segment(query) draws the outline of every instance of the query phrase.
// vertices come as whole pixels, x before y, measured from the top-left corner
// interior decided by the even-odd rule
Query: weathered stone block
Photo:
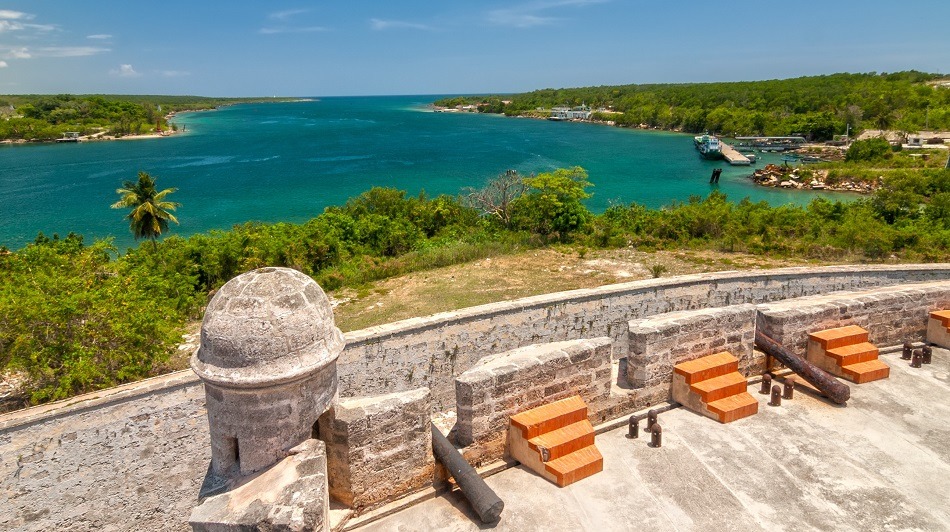
[[[456,437],[461,445],[503,439],[510,415],[555,400],[577,394],[590,404],[596,405],[609,395],[612,339],[605,337],[588,340],[578,340],[528,346],[483,359],[476,366],[465,372],[456,379],[457,414]],[[506,376],[502,384],[497,377],[498,371],[504,371]]]
[[[207,498],[193,510],[189,522],[195,532],[310,531],[329,531],[329,501],[327,478],[327,457],[324,443],[318,440],[310,439],[290,450],[290,455],[259,475],[243,478],[236,487],[224,493]]]
[[[921,341],[926,338],[927,326],[930,311],[950,306],[950,281],[927,283],[907,284],[864,290],[803,297],[785,301],[758,306],[757,328],[793,352],[802,356],[806,354],[807,341],[809,332],[855,324],[868,330],[870,342],[878,346],[898,345],[908,340]]]
[[[756,313],[753,305],[743,304],[728,307],[669,313],[629,322],[629,352],[626,368],[626,379],[630,385],[638,388],[649,387],[671,382],[674,365],[721,351],[729,351],[739,359],[741,368],[748,365],[753,355],[753,344],[748,339],[754,331]]]
[[[372,507],[430,484],[433,476],[430,423],[430,393],[426,387],[415,390],[371,397],[353,398],[341,400],[319,420],[320,437],[328,444],[329,493],[336,499],[354,508]]]

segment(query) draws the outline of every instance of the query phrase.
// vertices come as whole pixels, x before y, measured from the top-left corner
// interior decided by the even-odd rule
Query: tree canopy
[[[837,74],[789,79],[741,82],[631,85],[546,89],[506,96],[507,106],[496,96],[456,97],[446,103],[480,103],[479,111],[495,112],[499,105],[505,115],[531,115],[558,105],[575,106],[585,104],[596,110],[603,109],[609,112],[595,112],[593,118],[626,126],[638,126],[692,132],[707,132],[728,135],[800,135],[826,141],[836,134],[844,134],[850,125],[851,131],[891,128],[915,132],[928,126],[933,129],[950,130],[950,89],[933,82],[943,75],[910,71],[894,73]]]
[[[157,191],[154,178],[145,172],[139,172],[137,182],[125,181],[122,188],[116,190],[121,199],[110,206],[115,209],[128,208],[130,211],[126,217],[130,222],[130,229],[136,240],[144,238],[149,239],[155,244],[155,240],[167,231],[169,220],[177,224],[179,220],[169,211],[174,211],[181,204],[166,200],[166,197],[178,190],[173,188]]]

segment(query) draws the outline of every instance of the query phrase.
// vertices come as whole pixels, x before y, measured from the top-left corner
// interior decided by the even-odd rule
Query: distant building
[[[564,106],[552,107],[551,112],[550,119],[555,120],[589,120],[591,116],[591,111],[589,107],[584,105],[571,108]]]
[[[944,144],[947,139],[950,139],[950,133],[946,132],[938,132],[922,131],[918,133],[907,134],[907,145],[917,147],[928,145],[937,145]]]

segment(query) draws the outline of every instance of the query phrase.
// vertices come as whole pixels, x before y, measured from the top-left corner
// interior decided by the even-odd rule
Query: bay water
[[[414,195],[424,190],[429,195],[460,193],[464,187],[481,187],[486,180],[511,168],[525,175],[571,166],[584,166],[594,185],[588,207],[599,213],[611,204],[637,202],[654,208],[708,193],[716,187],[736,202],[745,197],[774,204],[805,204],[817,195],[848,200],[854,196],[756,187],[747,177],[753,169],[700,159],[689,134],[622,129],[597,124],[556,122],[470,113],[435,113],[427,106],[439,96],[321,98],[310,101],[237,105],[213,111],[180,114],[172,120],[187,131],[167,138],[58,144],[0,146],[0,245],[17,250],[38,235],[81,233],[87,241],[112,236],[121,249],[134,244],[123,211],[110,209],[124,180],[135,180],[139,170],[155,175],[159,188],[179,188],[170,198],[183,204],[176,213],[181,225],[170,226],[173,234],[188,235],[250,221],[304,221],[374,186],[396,187]],[[724,168],[719,185],[707,184],[713,168]],[[760,156],[759,168],[767,162],[780,162],[779,156]]]

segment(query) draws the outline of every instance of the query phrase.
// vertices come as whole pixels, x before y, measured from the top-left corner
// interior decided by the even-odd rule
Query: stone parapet
[[[121,530],[135,528],[142,530],[188,530],[187,518],[196,501],[210,456],[209,436],[203,386],[189,370],[0,416],[0,523],[1,530]]]
[[[527,346],[483,359],[474,367],[463,373],[455,381],[457,404],[456,438],[459,444],[466,446],[476,443],[485,444],[504,440],[509,418],[513,414],[570,396],[579,395],[587,403],[593,416],[609,395],[611,384],[611,338],[603,337],[586,340],[577,340]]]
[[[329,483],[330,494],[336,499],[353,508],[362,509],[374,506],[432,484],[434,474],[430,424],[430,393],[427,388],[372,397],[343,399],[319,419],[320,438],[327,442]]]
[[[761,362],[753,357],[755,314],[755,305],[744,304],[726,307],[669,313],[629,322],[629,346],[626,367],[626,377],[629,384],[635,388],[646,388],[671,382],[674,365],[724,351],[729,352],[739,360],[739,371],[747,376],[757,369]]]
[[[933,282],[929,283],[905,284],[868,290],[834,293],[817,296],[806,297],[758,306],[757,328],[794,353],[805,356],[809,332],[857,324],[869,332],[868,341],[877,346],[887,346],[901,344],[906,341],[923,341],[926,336],[929,311],[950,307],[950,282]]]
[[[950,264],[845,266],[708,273],[633,282],[532,297],[410,319],[345,334],[347,344],[338,361],[341,396],[366,396],[427,386],[431,388],[435,412],[454,408],[454,379],[477,364],[482,357],[534,344],[607,336],[614,340],[614,361],[627,356],[627,324],[631,320],[669,312],[762,303],[845,290],[856,290],[896,284],[950,279]]]

